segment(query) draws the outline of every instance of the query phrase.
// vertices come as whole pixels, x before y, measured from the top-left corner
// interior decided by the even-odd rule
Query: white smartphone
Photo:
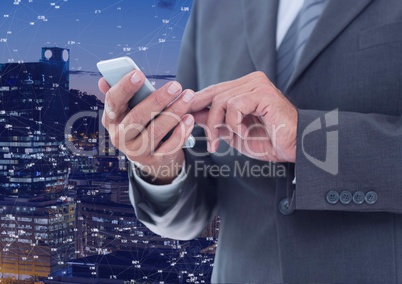
[[[110,86],[114,85],[128,73],[134,70],[140,70],[133,60],[129,57],[125,56],[126,57],[122,57],[101,61],[97,63],[97,67],[100,72]],[[135,94],[129,101],[129,107],[132,108],[139,103],[149,95],[156,90],[148,79],[146,79],[144,85]],[[195,139],[191,134],[183,146],[183,148],[190,148],[194,147],[195,143]]]

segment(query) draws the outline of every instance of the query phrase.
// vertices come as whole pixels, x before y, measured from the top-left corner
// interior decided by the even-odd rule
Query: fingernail
[[[192,124],[194,120],[193,116],[192,115],[188,115],[184,120],[184,123],[189,126],[192,125]]]
[[[186,91],[184,95],[183,96],[183,101],[186,102],[190,102],[194,97],[194,93],[191,91]]]
[[[168,88],[168,93],[172,95],[176,94],[181,88],[181,86],[176,82],[172,82]]]
[[[207,151],[210,152],[211,152],[211,146],[209,140],[207,143]]]
[[[131,82],[134,84],[138,84],[141,80],[141,77],[139,76],[137,72],[134,72],[131,78]]]

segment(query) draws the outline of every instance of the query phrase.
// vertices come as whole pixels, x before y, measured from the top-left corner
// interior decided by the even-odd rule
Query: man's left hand
[[[220,138],[243,154],[259,160],[278,162],[295,162],[296,152],[297,121],[298,117],[297,109],[273,84],[264,73],[258,71],[235,80],[225,82],[211,86],[198,92],[190,110],[193,114],[197,123],[205,128],[209,151],[213,153],[217,151]]]

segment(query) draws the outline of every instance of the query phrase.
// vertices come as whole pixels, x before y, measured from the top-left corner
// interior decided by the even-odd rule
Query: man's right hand
[[[144,74],[137,70],[129,73],[114,86],[110,88],[104,77],[99,80],[99,89],[106,95],[105,102],[105,109],[102,119],[102,123],[108,131],[113,145],[125,154],[128,159],[140,165],[143,174],[147,175],[148,179],[158,184],[168,184],[175,178],[180,171],[184,160],[184,154],[182,147],[189,136],[194,126],[194,119],[191,115],[187,114],[194,100],[194,92],[190,90],[182,91],[181,85],[175,81],[168,83],[150,95],[131,110],[128,106],[128,102],[131,98],[141,87],[145,80]],[[171,129],[175,129],[172,134],[165,142],[161,141]],[[169,104],[178,97],[175,103]]]

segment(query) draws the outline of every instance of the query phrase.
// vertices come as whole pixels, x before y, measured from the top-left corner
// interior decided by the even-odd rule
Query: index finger
[[[98,87],[103,94],[107,94],[106,93],[110,88],[109,84],[106,81],[103,77],[99,79],[98,83]]]
[[[210,106],[214,97],[219,94],[224,93],[231,89],[239,87],[249,82],[253,81],[255,78],[256,72],[253,72],[237,79],[224,82],[214,85],[208,87],[197,92],[196,93],[194,102],[191,107],[190,112],[196,112],[206,108],[206,107]]]
[[[133,96],[142,86],[145,80],[145,76],[142,72],[138,70],[134,70],[125,75],[118,83],[113,86],[106,92],[106,96],[105,101],[108,105],[109,109],[110,110],[118,114],[122,109],[127,109],[128,105],[128,102]]]

